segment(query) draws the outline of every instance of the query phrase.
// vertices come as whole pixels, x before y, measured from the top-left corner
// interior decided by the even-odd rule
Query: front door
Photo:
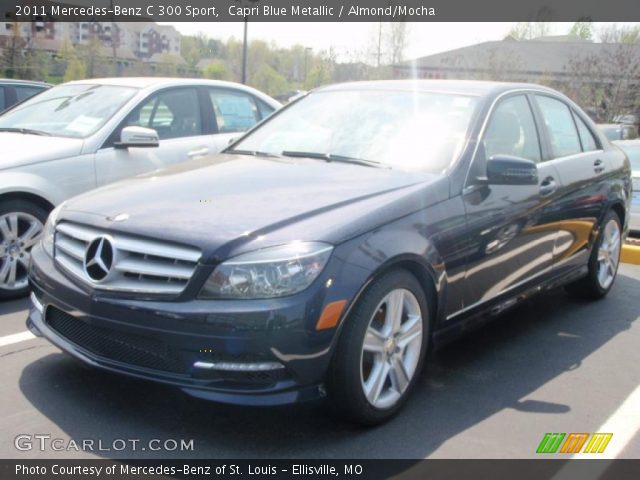
[[[481,139],[469,173],[463,195],[470,245],[465,280],[465,310],[489,301],[516,288],[527,281],[550,269],[557,230],[549,215],[557,195],[560,180],[552,164],[543,162],[540,137],[529,97],[524,94],[517,94],[501,99],[490,116],[486,129]],[[527,159],[537,162],[539,179],[538,185],[489,185],[486,180],[486,161],[494,155],[508,155]]]
[[[105,146],[96,153],[96,174],[98,185],[104,185],[121,179],[167,167],[174,164],[207,155],[216,149],[211,136],[205,134],[197,88],[180,87],[161,91],[142,101],[117,129]],[[119,138],[119,133],[125,126],[140,126],[156,130],[160,140],[158,147],[121,149],[112,146]]]

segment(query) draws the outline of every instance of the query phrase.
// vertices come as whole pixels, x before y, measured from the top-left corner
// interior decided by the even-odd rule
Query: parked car
[[[51,85],[46,83],[22,80],[0,79],[0,112],[4,111],[12,106],[25,100],[51,87]]]
[[[535,85],[442,81],[388,81],[330,86],[313,92],[272,116],[221,153],[69,199],[49,216],[41,244],[33,250],[30,276],[33,292],[28,328],[88,364],[110,371],[174,385],[199,398],[248,405],[275,405],[324,397],[351,420],[370,425],[385,421],[400,409],[418,378],[428,349],[537,293],[563,284],[575,295],[602,299],[612,287],[628,222],[631,186],[629,161],[619,149],[611,145],[577,106],[557,91]]]
[[[628,157],[631,163],[633,182],[633,196],[629,222],[631,231],[636,234],[640,234],[640,140],[633,140],[631,141],[618,141],[613,143],[623,150]]]
[[[629,140],[634,139],[638,137],[638,133],[635,127],[631,125],[619,124],[597,124],[598,128],[604,133],[608,140],[612,141],[619,140]]]
[[[640,114],[625,114],[623,115],[619,115],[614,118],[614,122],[633,126],[637,133],[640,134]]]
[[[27,294],[27,269],[30,248],[37,240],[50,210],[64,200],[85,191],[128,177],[222,150],[235,137],[271,114],[280,104],[266,95],[243,85],[217,81],[149,78],[118,78],[72,82],[55,87],[31,99],[0,116],[0,143],[4,151],[0,164],[0,299]]]

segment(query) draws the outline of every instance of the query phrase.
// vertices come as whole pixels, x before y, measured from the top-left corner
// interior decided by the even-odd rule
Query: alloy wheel
[[[0,216],[0,289],[8,291],[17,291],[25,288],[28,283],[28,267],[30,259],[30,251],[39,239],[43,229],[43,223],[33,215],[23,212],[11,212]]]
[[[620,228],[618,222],[612,217],[605,226],[598,249],[598,268],[597,277],[601,288],[608,289],[614,280],[617,270],[620,256],[621,238]]]
[[[395,289],[386,295],[376,309],[369,323],[363,342],[361,354],[361,386],[365,396],[371,405],[380,409],[391,408],[400,400],[408,387],[416,371],[420,358],[423,339],[423,323],[419,301],[408,289]]]

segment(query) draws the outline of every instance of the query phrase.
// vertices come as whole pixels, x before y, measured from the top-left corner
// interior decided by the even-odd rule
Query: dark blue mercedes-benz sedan
[[[30,271],[33,304],[28,321],[30,329],[91,366],[174,385],[199,398],[249,405],[274,405],[324,397],[351,420],[370,425],[389,419],[403,406],[422,368],[428,349],[542,290],[564,285],[571,294],[600,299],[612,288],[627,227],[632,188],[628,158],[604,138],[578,106],[554,90],[534,85],[443,81],[388,81],[323,87],[294,102],[240,138],[223,153],[115,184],[70,200],[51,213],[40,245],[33,250]]]

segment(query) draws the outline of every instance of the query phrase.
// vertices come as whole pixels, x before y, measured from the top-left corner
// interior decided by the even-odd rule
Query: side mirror
[[[156,130],[137,126],[129,126],[122,129],[120,136],[120,141],[114,144],[115,148],[144,147],[159,147],[159,137]]]
[[[487,162],[487,180],[488,184],[501,185],[538,185],[538,171],[536,163],[530,160],[518,157],[505,155],[497,155],[489,158]]]

